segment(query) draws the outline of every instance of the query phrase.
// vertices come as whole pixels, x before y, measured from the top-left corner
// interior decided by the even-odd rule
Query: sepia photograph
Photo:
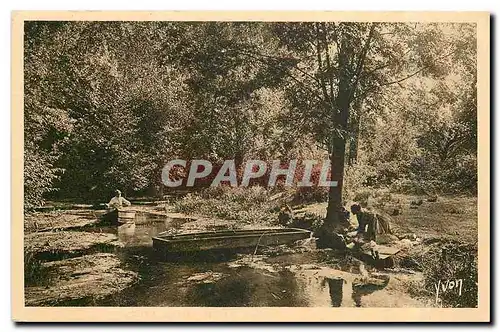
[[[13,318],[40,321],[312,321],[489,321],[489,19],[489,13],[368,13],[300,12],[279,14],[271,12],[112,13],[100,12],[13,12],[13,141],[12,157],[13,179]],[[377,317],[376,310],[365,316],[358,308],[396,309],[393,314]],[[223,307],[234,310],[234,317],[216,310]],[[190,318],[189,310],[203,315]]]

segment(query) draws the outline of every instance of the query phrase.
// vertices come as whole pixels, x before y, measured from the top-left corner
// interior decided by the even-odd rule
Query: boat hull
[[[102,219],[107,222],[114,224],[124,224],[135,223],[135,219],[136,211],[132,210],[117,210],[115,209],[103,215]]]
[[[272,229],[250,230],[219,231],[211,232],[194,233],[178,235],[164,235],[160,234],[156,237],[153,237],[153,248],[157,251],[165,254],[172,253],[195,252],[218,250],[230,250],[262,246],[270,246],[290,243],[311,237],[311,232],[303,229],[286,228],[288,229]]]

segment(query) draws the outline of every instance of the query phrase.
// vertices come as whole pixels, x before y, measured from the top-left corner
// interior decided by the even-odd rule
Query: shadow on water
[[[363,296],[369,295],[386,287],[389,281],[389,276],[381,276],[384,280],[378,280],[378,282],[374,284],[375,283],[357,283],[353,284],[352,288],[353,292],[352,293],[352,297],[357,307],[362,307],[362,302],[361,300]]]
[[[343,291],[344,279],[340,278],[336,277],[338,278],[325,278],[324,281],[328,284],[329,288],[329,294],[331,299],[331,303],[333,307],[340,307],[342,303],[343,295]]]

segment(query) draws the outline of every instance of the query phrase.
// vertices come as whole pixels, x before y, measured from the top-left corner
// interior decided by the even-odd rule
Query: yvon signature
[[[443,281],[439,280],[434,286],[435,286],[436,294],[436,303],[438,303],[439,299],[439,294],[442,293],[453,291],[454,289],[458,289],[458,295],[461,296],[462,294],[463,279],[456,279],[454,280],[447,280]]]

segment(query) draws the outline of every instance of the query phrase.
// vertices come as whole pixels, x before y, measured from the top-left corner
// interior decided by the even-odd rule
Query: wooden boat
[[[234,249],[285,244],[294,242],[303,239],[310,238],[312,234],[308,230],[293,228],[287,228],[283,229],[266,229],[244,230],[230,230],[207,232],[202,232],[173,235],[169,235],[164,232],[153,238],[153,248],[158,251],[165,254],[170,253],[195,252],[202,251]]]
[[[115,209],[111,211],[102,216],[103,220],[114,224],[119,224],[134,223],[136,212],[135,210],[131,210],[125,209],[121,210]]]

